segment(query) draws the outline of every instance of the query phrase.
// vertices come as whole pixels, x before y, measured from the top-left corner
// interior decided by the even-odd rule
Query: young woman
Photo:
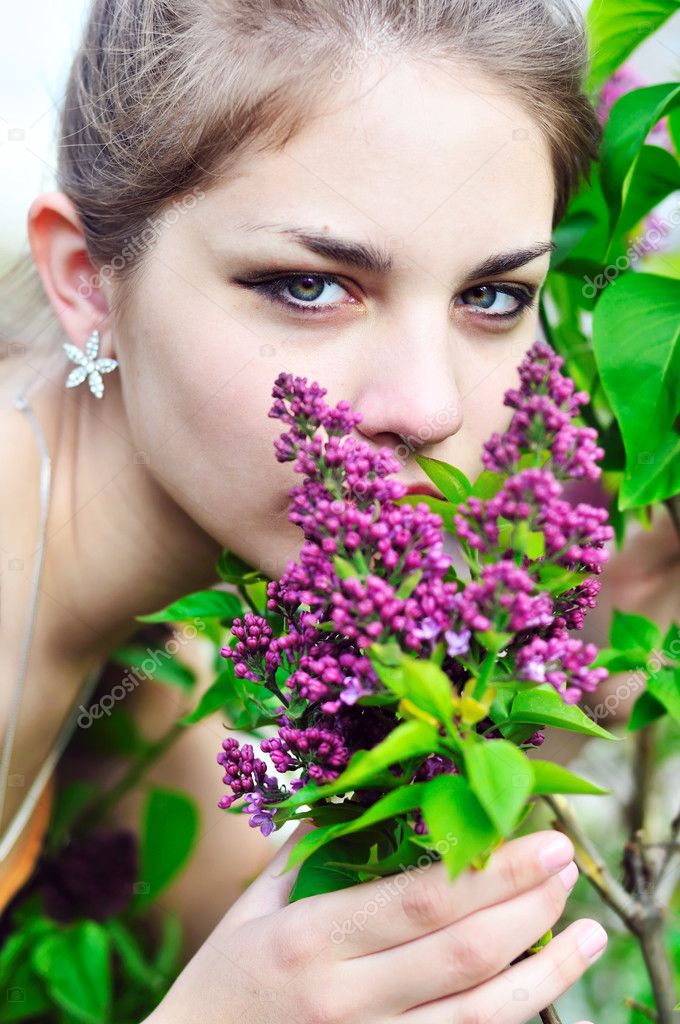
[[[52,458],[51,501],[35,622],[7,777],[25,781],[6,788],[0,838],[14,820],[62,725],[82,699],[83,678],[139,625],[134,618],[214,581],[214,563],[223,545],[275,577],[299,551],[299,532],[286,518],[291,469],[272,458],[278,427],[267,415],[273,382],[281,370],[308,376],[363,414],[358,433],[375,446],[393,446],[408,484],[426,482],[413,454],[427,454],[476,473],[483,439],[507,422],[502,396],[537,331],[537,294],[548,270],[552,229],[596,151],[599,124],[581,88],[586,52],[580,16],[568,0],[94,0],[68,84],[60,126],[57,190],[35,198],[28,219],[31,259],[50,307],[48,319],[14,317],[9,356],[1,366],[1,443],[5,482],[0,522],[6,555],[33,550],[40,532],[40,430]],[[490,1020],[522,1024],[571,986],[603,950],[607,936],[595,921],[578,920],[535,956],[507,966],[559,919],[577,873],[568,839],[548,831],[506,843],[484,872],[449,883],[440,863],[419,872],[362,928],[343,928],[374,896],[375,883],[286,905],[293,874],[277,876],[303,825],[265,868],[265,844],[232,818],[229,839],[213,857],[225,881],[258,850],[259,877],[237,898],[214,886],[207,896],[223,914],[150,1019],[155,1023],[287,1020],[436,1024]],[[31,603],[36,555],[3,574],[2,713],[9,723]],[[31,845],[43,800],[7,852],[6,873]],[[207,777],[214,778],[215,737],[199,733]]]

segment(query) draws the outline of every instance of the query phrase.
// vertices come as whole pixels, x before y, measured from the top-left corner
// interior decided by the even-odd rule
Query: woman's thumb
[[[248,887],[233,907],[234,914],[241,923],[269,914],[286,906],[291,889],[300,869],[300,864],[288,871],[284,871],[292,850],[303,836],[317,827],[310,819],[304,819],[280,847],[267,865]]]

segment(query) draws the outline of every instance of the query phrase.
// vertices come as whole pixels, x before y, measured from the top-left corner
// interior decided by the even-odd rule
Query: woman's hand
[[[281,873],[293,845],[314,826],[302,823],[244,895],[235,902],[183,971],[146,1024],[258,1024],[275,1020],[281,1024],[470,1024],[497,1019],[505,1024],[524,1024],[575,983],[606,946],[606,932],[593,920],[578,920],[537,953],[508,966],[557,922],[577,876],[572,843],[558,831],[544,831],[507,842],[495,851],[484,871],[467,870],[452,883],[440,861],[334,892],[286,903],[296,871]]]

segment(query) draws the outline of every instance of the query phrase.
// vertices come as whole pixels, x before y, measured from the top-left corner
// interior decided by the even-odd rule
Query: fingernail
[[[603,952],[607,944],[608,937],[606,932],[602,926],[595,922],[589,922],[587,927],[579,940],[579,947],[584,956],[592,963],[596,961]]]
[[[558,876],[564,884],[565,888],[568,892],[572,890],[579,876],[579,872],[575,862],[572,861],[567,867],[560,871]]]
[[[572,859],[573,855],[573,847],[570,841],[563,835],[558,835],[547,842],[539,849],[539,856],[544,867],[549,873],[554,873],[567,866]]]

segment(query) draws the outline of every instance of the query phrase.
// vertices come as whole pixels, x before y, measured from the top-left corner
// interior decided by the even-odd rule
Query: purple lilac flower
[[[303,769],[303,780],[309,778],[320,784],[334,780],[347,765],[350,755],[342,740],[330,726],[334,724],[332,718],[325,727],[319,724],[303,729],[285,726],[279,729],[277,736],[270,739],[263,740],[260,745],[262,751],[270,754],[276,770],[283,773],[293,770]]]
[[[526,571],[505,559],[498,563],[483,566],[479,580],[471,581],[455,598],[456,611],[462,622],[472,630],[481,631],[492,629],[508,629],[514,632],[550,626],[553,620],[553,601],[546,592],[535,593],[534,582]]]
[[[493,550],[498,542],[500,521],[526,524],[530,530],[542,532],[545,538],[546,556],[556,563],[567,567],[599,574],[609,555],[604,544],[614,536],[613,528],[606,523],[608,513],[606,508],[579,503],[575,506],[561,498],[562,486],[548,468],[527,468],[510,477],[494,497],[485,501],[477,498],[469,498],[454,518],[458,533],[471,547],[483,553]]]
[[[222,741],[222,750],[217,756],[217,762],[223,766],[224,770],[223,782],[231,787],[232,795],[224,795],[219,802],[219,807],[228,808],[240,796],[264,789],[273,797],[280,795],[276,778],[267,775],[267,765],[263,760],[255,756],[252,745],[248,743],[241,746],[236,738],[230,737]]]
[[[597,653],[597,647],[593,644],[569,637],[567,631],[563,630],[547,639],[536,637],[517,652],[516,665],[519,678],[526,679],[537,683],[550,682],[561,695],[566,703],[573,704],[580,700],[584,692],[592,692],[608,674],[606,668],[589,668]]]
[[[465,684],[468,671],[459,657],[470,651],[474,633],[494,629],[516,634],[510,645],[523,678],[552,683],[569,703],[594,687],[607,671],[589,669],[595,648],[570,639],[566,630],[580,627],[586,609],[592,606],[599,584],[589,579],[553,599],[531,578],[532,561],[516,551],[498,551],[500,527],[519,522],[544,533],[547,557],[553,562],[598,573],[606,556],[603,545],[611,535],[604,510],[564,502],[559,478],[595,479],[599,473],[594,432],[571,423],[588,397],[558,372],[562,362],[546,344],[537,341],[520,367],[520,389],[506,393],[506,404],[516,409],[507,433],[494,436],[485,453],[486,467],[516,472],[488,502],[471,497],[456,517],[461,538],[489,559],[466,587],[445,579],[453,560],[443,552],[442,519],[424,503],[396,505],[406,486],[389,476],[401,467],[387,447],[376,451],[349,435],[360,419],[344,401],[331,410],[324,401],[325,389],[284,373],[275,382],[271,415],[290,427],[274,444],[278,461],[291,461],[304,481],[290,491],[289,519],[302,529],[304,539],[298,559],[290,561],[282,578],[267,585],[267,609],[284,617],[284,634],[275,638],[266,618],[250,612],[233,622],[236,645],[222,648],[239,677],[259,682],[281,695],[281,685],[290,693],[295,712],[286,704],[276,712],[277,734],[259,743],[278,773],[297,772],[288,789],[267,773],[267,763],[255,755],[252,745],[226,739],[218,759],[231,792],[219,802],[223,808],[242,798],[252,826],[268,835],[275,827],[276,804],[311,780],[322,783],[337,779],[357,749],[373,749],[402,719],[391,708],[358,703],[382,687],[365,649],[375,641],[397,641],[402,650],[427,657],[441,638],[446,646],[442,666],[455,690]],[[457,769],[450,759],[433,753],[413,776],[412,782]],[[517,472],[521,449],[552,453],[550,464]],[[359,789],[354,799],[368,806],[382,795],[379,789]],[[538,731],[527,742],[538,747],[544,736]],[[416,831],[425,831],[421,817],[415,812]],[[489,739],[501,733],[488,728]]]
[[[485,468],[500,472],[515,471],[524,450],[538,454],[545,450],[551,451],[551,467],[555,476],[562,479],[585,477],[596,479],[601,472],[596,462],[604,456],[604,450],[596,445],[597,433],[593,428],[575,426],[572,420],[589,398],[586,392],[577,392],[573,381],[559,372],[564,360],[545,342],[537,340],[529,350],[519,369],[521,383],[519,390],[511,389],[506,392],[504,403],[515,410],[508,428],[504,434],[495,433],[484,445],[482,460]]]
[[[232,659],[234,666],[234,672],[239,677],[255,681],[262,681],[262,675],[259,670],[261,665],[263,655],[267,652],[272,639],[273,632],[266,620],[251,612],[247,612],[243,618],[234,618],[231,632],[240,640],[234,647],[226,646],[222,647],[221,652],[222,656]]]

